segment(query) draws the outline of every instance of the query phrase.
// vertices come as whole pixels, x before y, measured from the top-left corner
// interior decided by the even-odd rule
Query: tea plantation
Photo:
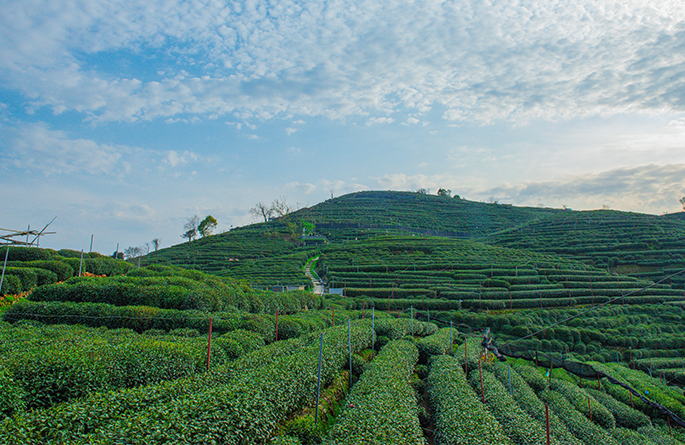
[[[580,212],[474,203],[459,198],[395,192],[364,192],[337,198],[279,219],[163,249],[129,263],[100,255],[66,251],[10,247],[0,327],[0,443],[15,444],[538,444],[685,444],[685,267],[680,256],[685,249],[685,219],[606,211]],[[309,289],[284,292],[264,290],[281,285],[312,286],[303,269],[307,262],[334,294],[314,295]],[[504,356],[484,349],[488,337]]]

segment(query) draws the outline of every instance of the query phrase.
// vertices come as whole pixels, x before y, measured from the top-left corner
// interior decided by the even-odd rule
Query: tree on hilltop
[[[258,202],[254,207],[250,209],[250,214],[257,218],[263,217],[265,223],[269,221],[272,217],[274,213],[273,205],[268,205]]]
[[[679,200],[680,203],[683,207],[684,212],[685,210],[685,196],[680,199]]]
[[[217,225],[217,221],[212,215],[208,215],[205,219],[201,221],[197,228],[197,229],[202,237],[208,236],[212,234]]]
[[[194,215],[193,217],[189,218],[184,226],[184,230],[187,231],[180,236],[183,238],[188,238],[188,242],[194,240],[198,235],[198,225],[200,224],[200,220],[198,216]]]

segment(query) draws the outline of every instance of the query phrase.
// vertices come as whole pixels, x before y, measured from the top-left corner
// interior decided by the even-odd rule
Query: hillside
[[[553,215],[543,220],[532,221],[486,236],[483,240],[494,245],[554,254],[581,261],[586,264],[635,277],[657,281],[685,268],[685,220],[677,215],[659,216],[615,211],[599,210],[595,211],[569,212]],[[679,276],[665,282],[682,289],[685,284],[685,277]]]
[[[234,229],[229,232],[166,248],[142,258],[141,265],[157,264],[174,265],[220,275],[247,279],[260,284],[305,284],[309,282],[301,271],[307,259],[316,251],[324,237],[327,243],[336,243],[371,238],[386,234],[403,235],[444,236],[465,239],[480,237],[518,225],[557,214],[562,210],[521,207],[474,202],[455,197],[451,198],[410,192],[373,191],[353,193],[329,200],[267,223],[260,223]],[[311,235],[311,226],[320,239],[304,241],[302,237],[303,227]]]

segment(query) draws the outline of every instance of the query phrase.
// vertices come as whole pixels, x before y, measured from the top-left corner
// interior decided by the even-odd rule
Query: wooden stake
[[[276,317],[275,336],[275,341],[278,341],[279,322],[279,311],[277,308],[276,313]]]
[[[546,426],[546,445],[550,445],[550,425],[549,412],[549,408],[547,404],[545,404],[545,408]]]
[[[479,360],[478,359],[479,373],[481,387],[482,397],[482,403],[485,404],[485,400],[484,389],[482,374],[481,365],[481,361]]]

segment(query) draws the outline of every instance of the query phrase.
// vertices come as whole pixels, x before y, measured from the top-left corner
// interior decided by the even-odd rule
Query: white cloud
[[[70,138],[65,132],[51,130],[43,124],[28,124],[17,127],[0,127],[0,131],[5,134],[5,143],[7,147],[6,161],[17,168],[32,171],[38,171],[49,175],[54,174],[85,173],[94,175],[101,174],[112,175],[126,173],[127,165],[123,161],[123,157],[132,153],[134,149],[124,146],[100,144],[91,140]]]
[[[300,148],[296,147],[291,147],[286,151],[289,153],[293,155],[299,155],[303,152],[302,151]]]
[[[367,120],[366,125],[369,126],[377,124],[389,124],[395,121],[395,119],[386,117],[381,117],[377,118],[371,118]]]
[[[284,188],[294,190],[302,194],[308,195],[318,189],[315,184],[307,183],[301,183],[296,181],[286,184]]]
[[[285,131],[287,134],[289,136],[296,132],[298,130],[295,128],[289,127],[285,129]]]
[[[520,205],[535,205],[540,202],[558,207],[564,204],[576,209],[591,209],[600,208],[605,204],[614,209],[628,211],[638,209],[643,212],[658,214],[665,212],[673,212],[679,210],[678,199],[685,194],[685,164],[653,165],[625,168],[584,175],[571,175],[550,181],[534,181],[512,185],[508,184],[481,191],[480,196],[499,196],[505,201]]]
[[[184,151],[183,153],[179,153],[171,149],[167,154],[165,158],[162,162],[167,165],[173,168],[185,165],[186,164],[191,161],[196,161],[199,157],[196,153],[188,151]]]
[[[685,6],[681,1],[634,0],[607,4],[583,0],[563,2],[507,2],[490,4],[474,1],[417,3],[343,0],[303,5],[287,0],[273,4],[263,0],[229,2],[141,0],[28,0],[4,5],[0,23],[0,64],[4,85],[29,97],[33,106],[47,106],[57,113],[72,110],[98,121],[128,121],[192,115],[205,119],[217,115],[233,114],[245,118],[267,119],[281,115],[320,115],[332,118],[393,112],[400,106],[424,112],[437,105],[447,108],[443,118],[452,121],[465,120],[487,122],[497,119],[563,118],[596,114],[685,111],[685,80],[680,76],[685,59],[681,44],[685,30]],[[98,63],[116,56],[116,63]]]

